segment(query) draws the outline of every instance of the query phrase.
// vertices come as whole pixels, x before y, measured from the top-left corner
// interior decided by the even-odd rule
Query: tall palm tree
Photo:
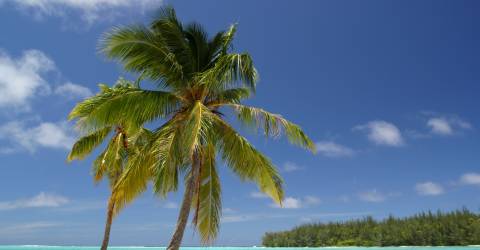
[[[130,88],[115,96],[106,96],[93,112],[80,122],[85,126],[96,129],[117,124],[119,118],[131,121],[137,126],[147,124],[161,124],[153,133],[148,147],[127,162],[127,171],[142,173],[152,171],[154,191],[161,196],[177,190],[180,176],[184,175],[185,183],[184,196],[174,233],[168,247],[169,250],[177,250],[181,243],[190,212],[194,212],[193,222],[205,244],[212,241],[218,233],[221,214],[221,190],[216,161],[220,159],[242,180],[255,182],[261,191],[267,194],[280,205],[284,196],[282,185],[283,181],[272,162],[256,149],[227,122],[225,114],[235,113],[239,121],[255,130],[261,129],[266,136],[274,138],[284,133],[290,142],[315,152],[315,146],[298,125],[291,123],[279,115],[270,113],[262,109],[243,105],[241,101],[249,97],[255,90],[258,76],[249,53],[234,53],[232,45],[236,30],[236,24],[210,38],[199,23],[182,24],[171,7],[160,9],[158,16],[148,26],[138,25],[115,28],[104,36],[100,44],[101,51],[110,58],[120,61],[128,71],[140,74],[142,78],[155,82],[157,87],[153,90]],[[81,113],[92,103],[80,103],[73,112]],[[125,173],[120,179],[126,178]]]
[[[110,88],[104,85],[100,85],[101,89],[100,93],[85,100],[74,109],[69,116],[69,119],[78,119],[77,125],[84,133],[73,146],[67,160],[70,161],[83,159],[110,137],[109,141],[104,149],[93,162],[92,170],[96,184],[106,177],[108,178],[111,190],[111,194],[108,201],[107,210],[107,215],[104,236],[102,243],[101,250],[106,250],[109,243],[111,225],[114,217],[125,205],[146,189],[149,177],[145,176],[138,177],[137,175],[127,172],[125,168],[129,159],[140,153],[144,146],[148,143],[151,132],[145,129],[134,125],[123,119],[118,119],[118,124],[104,126],[93,129],[81,121],[84,119],[88,119],[90,114],[94,113],[96,108],[101,105],[102,100],[114,97],[125,89],[133,87],[133,83],[120,79],[114,87]],[[82,112],[79,112],[79,106],[83,107]]]

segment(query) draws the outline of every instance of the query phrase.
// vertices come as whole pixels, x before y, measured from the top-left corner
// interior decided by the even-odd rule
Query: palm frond
[[[243,137],[238,134],[233,128],[217,116],[214,123],[215,132],[217,137],[217,144],[223,160],[242,180],[247,180],[255,182],[261,191],[267,194],[276,202],[281,204],[284,195],[282,186],[283,181],[275,167],[269,159],[256,149]]]
[[[110,186],[113,187],[118,179],[123,170],[123,166],[127,158],[127,153],[128,153],[124,147],[123,134],[117,132],[109,142],[102,153],[96,158],[93,164],[92,169],[92,173],[94,177],[94,181],[97,182],[101,181],[106,174],[110,182]]]
[[[192,203],[194,206],[195,212],[195,216],[193,220],[194,224],[200,233],[202,242],[207,243],[211,242],[216,237],[218,233],[220,223],[221,211],[221,189],[219,177],[216,170],[215,153],[215,146],[211,143],[202,148],[202,157],[200,166],[199,187]]]
[[[280,115],[270,113],[262,109],[238,104],[227,104],[224,106],[230,106],[237,112],[239,120],[248,126],[256,129],[263,128],[265,136],[279,137],[283,133],[287,135],[288,140],[293,144],[300,146],[314,152],[316,151],[315,144],[311,140],[302,130],[298,125],[287,120]]]
[[[207,88],[211,92],[219,92],[238,85],[247,87],[254,91],[258,77],[258,73],[254,67],[253,62],[249,54],[245,53],[243,54],[227,54],[220,56],[212,67],[198,74],[196,80]]]
[[[234,25],[231,25],[228,31],[224,33],[222,41],[223,52],[225,55],[228,51],[228,50],[232,48],[232,43],[236,33],[237,29],[237,24],[232,24]]]
[[[81,160],[89,154],[98,146],[102,143],[111,131],[111,127],[106,127],[96,131],[78,139],[73,146],[67,158],[68,161],[76,160]]]
[[[201,72],[210,63],[208,43],[208,36],[206,32],[200,24],[196,23],[189,23],[185,28],[185,37],[188,42],[190,49],[192,58],[190,58],[193,65],[193,70],[196,72]]]
[[[207,96],[206,106],[211,107],[218,107],[227,104],[239,104],[242,100],[247,98],[251,96],[251,92],[249,88],[232,88],[234,89],[229,89],[222,91],[218,93],[211,93],[210,96]]]
[[[183,80],[188,81],[189,78],[194,71],[194,65],[192,52],[185,38],[185,31],[182,23],[178,19],[174,9],[170,6],[164,6],[166,7],[160,8],[150,25],[150,29],[159,37],[161,37],[168,48],[170,52],[174,54],[177,61],[182,66]],[[180,86],[185,87],[185,84]]]
[[[69,120],[78,119],[77,125],[80,129],[87,130],[93,130],[107,126],[111,126],[124,123],[127,130],[131,127],[136,129],[145,123],[151,121],[164,117],[176,110],[180,103],[178,97],[168,92],[147,90],[138,89],[130,85],[121,85],[110,88],[101,84],[102,92],[81,102],[76,105],[69,115]]]
[[[130,155],[121,175],[113,188],[112,196],[115,201],[115,215],[119,213],[125,206],[133,201],[137,197],[147,189],[149,181],[153,178],[153,172],[152,165],[154,161],[151,155],[140,153],[138,154]],[[140,152],[144,152],[145,148],[141,148]]]
[[[175,118],[173,118],[166,123],[154,133],[151,149],[143,153],[153,155],[155,161],[153,162],[154,174],[154,192],[164,198],[170,192],[176,191],[178,187],[178,172],[179,166],[183,164],[183,161],[178,157],[176,152],[178,147],[177,145],[179,133]]]
[[[100,44],[100,51],[104,53],[108,58],[119,60],[123,64],[125,69],[134,72],[143,74],[153,80],[158,81],[162,81],[166,87],[176,87],[183,78],[183,67],[177,59],[175,54],[170,51],[167,42],[155,32],[144,26],[136,25],[138,26],[118,27],[113,29],[102,37]]]

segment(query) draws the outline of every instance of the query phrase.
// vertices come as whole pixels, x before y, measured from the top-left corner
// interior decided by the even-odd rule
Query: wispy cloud
[[[460,179],[460,184],[469,185],[480,185],[480,173],[467,173],[463,175],[462,175]]]
[[[175,202],[169,201],[167,201],[163,203],[162,206],[164,208],[170,209],[174,209],[178,208],[178,204]]]
[[[329,157],[335,158],[340,157],[349,157],[354,155],[354,150],[346,146],[341,145],[331,141],[320,141],[316,143],[317,151],[324,156]]]
[[[222,209],[222,213],[227,214],[232,214],[236,213],[236,210],[231,208],[227,208],[229,207],[225,208]]]
[[[68,203],[69,199],[63,196],[42,192],[37,195],[31,198],[14,200],[15,201],[6,201],[0,202],[0,210],[12,210],[26,208],[34,208],[55,207],[59,207]]]
[[[16,224],[0,227],[0,235],[16,235],[28,233],[31,233],[38,230],[43,230],[49,228],[60,227],[64,225],[62,223],[54,222],[49,222],[41,221],[39,222],[35,222]]]
[[[373,190],[369,190],[358,193],[357,196],[361,201],[376,203],[383,202],[389,198],[392,197],[402,195],[399,193],[395,193],[391,192],[389,193],[385,193],[381,192],[376,189],[371,189]]]
[[[279,206],[279,205],[275,203],[271,203],[270,206],[275,208],[292,209],[296,209],[308,207],[317,205],[321,203],[321,201],[318,197],[309,195],[302,198],[288,197],[285,198],[282,203],[282,206]]]
[[[162,0],[27,0],[0,0],[0,7],[2,4],[7,4],[12,5],[22,10],[31,12],[35,18],[40,19],[47,16],[53,16],[65,18],[77,14],[85,21],[90,24],[98,20],[111,19],[115,17],[122,16],[121,13],[127,11],[141,13],[148,9],[154,9],[162,4]]]
[[[266,194],[261,192],[255,191],[253,192],[251,192],[250,195],[251,198],[260,199],[266,199],[270,197]]]
[[[427,181],[429,182],[425,182],[416,184],[415,189],[419,195],[428,196],[436,196],[440,195],[444,193],[444,188],[439,184],[433,182]]]
[[[342,195],[338,197],[338,200],[344,203],[350,202],[351,199],[349,195]]]
[[[318,197],[309,195],[304,197],[304,204],[308,206],[313,205],[317,205],[321,203],[321,201]]]
[[[309,221],[322,218],[347,218],[358,217],[373,214],[370,212],[347,212],[343,213],[310,213],[306,215],[303,213],[291,214],[293,213],[279,213],[257,214],[240,214],[224,216],[220,219],[222,223],[239,223],[244,222],[265,220],[280,219],[295,218],[299,220],[305,220],[308,218]]]
[[[82,98],[82,99],[93,95],[92,91],[89,88],[69,82],[63,84],[56,87],[54,91],[54,93],[71,99],[76,98]]]
[[[404,145],[404,140],[400,131],[395,125],[386,121],[376,120],[377,121],[372,121],[366,124],[354,127],[354,130],[365,131],[367,132],[368,139],[372,142],[378,145],[392,146],[396,147]]]
[[[293,172],[298,171],[303,169],[305,168],[293,162],[285,162],[281,170],[283,170],[285,172]]]
[[[66,122],[53,123],[49,122],[43,122],[37,125],[29,126],[24,122],[18,121],[12,121],[0,126],[0,141],[4,140],[9,142],[9,146],[4,146],[3,148],[12,150],[6,152],[13,152],[24,149],[30,152],[35,152],[40,147],[62,149],[70,149],[73,144],[75,139],[73,130],[70,127]]]
[[[456,116],[440,116],[438,117],[432,117],[428,119],[427,123],[427,127],[429,127],[431,133],[444,136],[450,136],[458,133],[462,131],[471,129],[472,125],[468,122]]]

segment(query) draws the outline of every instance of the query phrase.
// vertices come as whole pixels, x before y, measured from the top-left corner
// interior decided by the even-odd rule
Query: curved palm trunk
[[[107,216],[105,229],[104,236],[101,248],[101,250],[107,250],[107,246],[108,248],[110,234],[111,226],[113,218],[113,213],[115,205],[115,203],[113,199],[113,192],[112,195],[110,198],[108,205],[107,212]]]
[[[192,202],[194,192],[194,188],[195,182],[198,177],[198,172],[199,166],[195,166],[198,164],[192,164],[192,167],[196,167],[192,171],[193,173],[187,183],[185,191],[183,200],[177,222],[176,228],[171,240],[168,246],[167,250],[179,250],[183,237],[185,229],[187,224]]]

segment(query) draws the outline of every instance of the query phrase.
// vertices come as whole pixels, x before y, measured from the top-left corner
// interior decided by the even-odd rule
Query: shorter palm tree
[[[100,85],[101,89],[100,93],[85,100],[74,108],[69,116],[69,119],[77,119],[77,125],[84,133],[73,146],[71,151],[68,157],[68,161],[83,159],[110,137],[109,141],[104,149],[93,162],[92,170],[96,184],[106,177],[109,181],[111,192],[108,202],[106,224],[102,243],[101,250],[106,250],[109,243],[111,225],[114,218],[125,205],[131,201],[146,189],[149,176],[140,176],[140,179],[133,171],[126,171],[126,167],[129,162],[136,162],[128,160],[139,154],[144,146],[148,145],[149,139],[152,133],[146,129],[135,126],[127,121],[118,118],[118,125],[111,125],[93,129],[85,125],[82,121],[87,120],[105,100],[110,100],[126,89],[133,87],[133,83],[120,79],[113,88],[108,87],[105,85]]]

